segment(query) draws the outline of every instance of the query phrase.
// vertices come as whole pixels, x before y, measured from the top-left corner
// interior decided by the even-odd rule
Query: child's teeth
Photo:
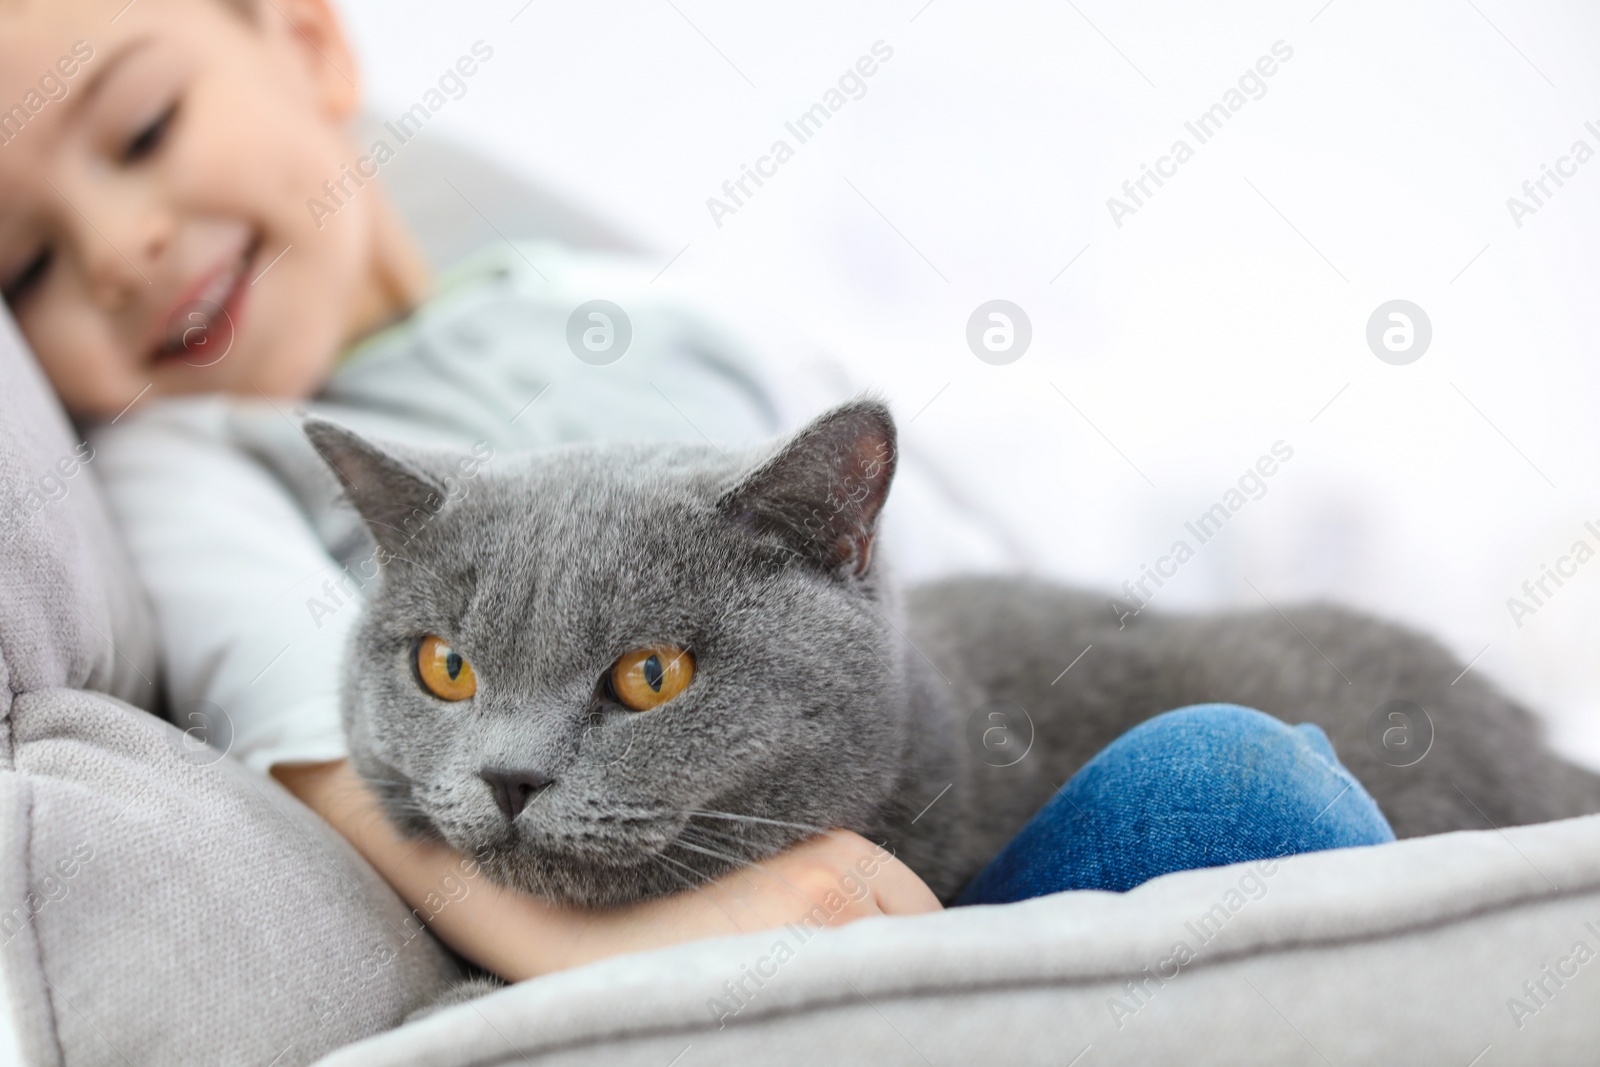
[[[220,310],[220,306],[241,276],[243,265],[242,260],[234,269],[218,276],[187,308],[180,322],[173,323],[165,344],[170,350],[185,350],[196,338],[195,331],[208,332],[214,324],[214,310]]]
[[[202,296],[201,299],[214,304],[219,303],[231,289],[237,276],[237,271],[231,271],[224,275],[219,275]]]

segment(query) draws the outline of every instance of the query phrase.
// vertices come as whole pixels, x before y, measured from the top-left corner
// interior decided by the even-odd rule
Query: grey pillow
[[[0,511],[0,893],[0,968],[22,1052],[28,1064],[305,1064],[342,1045],[389,1028],[438,994],[457,973],[455,963],[385,884],[338,835],[285,791],[143,709],[157,708],[158,679],[150,613],[100,501],[92,462],[0,308]]]
[[[1600,1031],[1600,814],[1546,824],[1450,834],[1165,875],[1123,894],[1087,891],[818,930],[792,926],[616,959],[512,986],[333,1053],[317,1067],[705,1067],[709,1065],[1039,1065],[1045,1067],[1424,1065],[1593,1065]]]
[[[156,654],[150,611],[94,483],[92,451],[80,440],[20,338],[4,306],[0,304],[0,501],[0,667],[10,693],[60,685],[96,689],[150,709],[157,707]]]

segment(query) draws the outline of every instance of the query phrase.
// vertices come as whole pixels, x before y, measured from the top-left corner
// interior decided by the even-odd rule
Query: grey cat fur
[[[593,446],[504,458],[443,507],[450,457],[370,442],[324,419],[304,427],[391,558],[370,594],[350,650],[343,711],[354,761],[403,831],[474,853],[491,879],[554,900],[605,906],[672,892],[779,851],[822,828],[845,827],[887,845],[948,902],[1081,765],[1131,726],[1168,709],[1216,700],[1249,705],[1288,721],[1318,723],[1402,836],[1545,821],[1600,810],[1600,777],[1566,762],[1543,746],[1535,720],[1427,636],[1334,605],[1185,616],[1146,612],[1120,623],[1104,597],[1029,578],[965,577],[899,591],[871,539],[895,469],[895,427],[886,406],[866,398],[836,408],[771,450],[730,458],[711,446]],[[609,698],[601,678],[623,652],[661,642],[692,650],[698,673],[682,696],[648,713],[629,712]],[[1368,719],[1391,698],[1426,708],[1437,730],[1431,751],[1412,767],[1389,766],[1367,742]],[[967,738],[970,719],[994,699],[1026,708],[1036,733],[1027,756],[1009,767],[990,766]],[[452,705],[423,692],[408,666],[415,640],[440,635],[473,665],[480,683],[475,697]],[[509,820],[479,772],[487,766],[532,769],[555,780]],[[1089,644],[1094,648],[1063,678],[1061,669]]]

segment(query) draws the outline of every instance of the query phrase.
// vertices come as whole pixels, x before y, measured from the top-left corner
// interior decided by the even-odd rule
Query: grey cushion
[[[1079,891],[1005,906],[964,908],[924,917],[868,920],[803,940],[792,929],[692,944],[526,982],[335,1053],[318,1067],[535,1067],[865,1064],[1216,1065],[1441,1064],[1593,1064],[1600,1015],[1600,815],[1537,826],[1464,833],[1288,858],[1266,872],[1250,864],[1168,875],[1123,894]],[[729,988],[742,980],[746,993],[741,1011]],[[1547,992],[1530,998],[1523,983],[1542,981]],[[1180,967],[1179,940],[1194,956]]]
[[[157,674],[148,608],[107,520],[93,476],[65,418],[0,310],[0,516],[0,814],[0,960],[12,1019],[28,1064],[308,1063],[329,1050],[388,1028],[437,995],[456,972],[455,963],[346,843],[284,790],[127,701],[155,707]]]
[[[0,306],[0,501],[0,671],[11,694],[55,685],[97,689],[150,709],[157,706],[156,665],[150,611],[94,483],[92,455],[56,402],[36,364],[28,356],[8,314]]]

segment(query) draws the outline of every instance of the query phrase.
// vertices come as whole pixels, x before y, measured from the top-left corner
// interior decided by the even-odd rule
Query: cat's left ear
[[[442,508],[449,492],[444,484],[402,457],[332,421],[313,416],[306,419],[302,428],[317,451],[338,477],[347,495],[382,546],[396,549],[410,541],[420,527]]]
[[[897,461],[895,424],[886,404],[862,398],[830,411],[804,428],[722,498],[718,506],[728,517],[761,533],[773,533],[824,570],[842,577],[861,578],[868,573],[879,514],[888,494]]]

